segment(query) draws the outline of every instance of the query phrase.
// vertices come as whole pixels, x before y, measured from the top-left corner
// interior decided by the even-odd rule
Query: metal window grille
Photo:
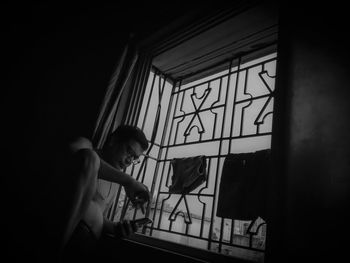
[[[152,144],[139,165],[131,167],[126,171],[149,187],[153,196],[152,202],[147,208],[146,216],[153,218],[153,223],[140,230],[140,234],[225,254],[258,261],[262,260],[264,256],[267,223],[260,218],[254,222],[249,222],[216,217],[216,210],[219,185],[224,158],[230,153],[249,152],[269,148],[272,132],[272,124],[274,89],[277,54],[273,53],[250,61],[245,59],[249,54],[236,57],[229,61],[225,70],[203,79],[183,85],[181,80],[171,84],[163,74],[155,69],[150,73],[147,87],[143,94],[142,103],[136,124],[143,129]],[[204,154],[207,159],[208,180],[193,192],[183,195],[169,193],[172,172],[170,161],[174,158],[186,157]],[[122,188],[119,188],[114,205],[109,212],[110,218],[117,221],[123,218],[129,219],[143,217],[140,211],[136,211],[129,206]]]

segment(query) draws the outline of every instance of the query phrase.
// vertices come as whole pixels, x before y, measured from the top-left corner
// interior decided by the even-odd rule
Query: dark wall
[[[70,136],[81,135],[90,137],[104,91],[116,60],[127,35],[128,27],[118,30],[118,36],[111,37],[113,31],[112,20],[104,18],[100,9],[94,14],[93,9],[85,7],[38,4],[34,5],[20,6],[9,6],[11,21],[9,39],[10,43],[9,52],[10,77],[6,92],[5,107],[4,111],[7,125],[6,145],[11,156],[12,171],[7,172],[7,211],[11,244],[17,250],[11,251],[11,257],[21,257],[25,255],[35,258],[42,248],[46,250],[45,243],[54,241],[46,240],[48,216],[53,212],[47,209],[53,198],[47,190],[48,185],[59,178],[53,177],[49,163],[55,152]]]
[[[115,64],[131,32],[138,38],[143,38],[187,11],[180,6],[176,9],[168,5],[157,6],[156,3],[134,3],[128,2],[111,4],[65,3],[52,1],[48,3],[15,3],[3,5],[3,10],[6,15],[6,29],[3,42],[6,46],[4,63],[7,67],[6,82],[2,87],[3,142],[5,155],[6,173],[2,172],[5,183],[2,193],[4,203],[2,209],[5,216],[2,217],[5,235],[1,235],[5,240],[5,249],[12,258],[37,260],[45,250],[49,256],[51,232],[47,228],[47,220],[51,220],[49,208],[54,194],[48,189],[48,185],[54,185],[59,179],[51,174],[50,159],[69,137],[79,135],[91,137],[102,99]]]
[[[64,139],[77,134],[90,137],[103,95],[117,58],[131,31],[144,37],[185,12],[181,5],[159,5],[148,3],[135,10],[133,5],[124,3],[123,8],[119,5],[93,5],[27,4],[6,6],[7,22],[5,57],[4,64],[10,71],[5,77],[6,82],[2,89],[3,140],[4,152],[2,177],[5,182],[2,192],[2,226],[5,233],[1,235],[5,240],[5,249],[12,258],[37,260],[40,247],[49,248],[49,241],[44,239],[46,212],[45,207],[49,202],[44,190],[48,183],[56,183],[42,160],[50,158],[53,149],[61,144]],[[295,4],[282,6],[281,25],[281,42],[279,46],[279,74],[278,84],[280,96],[275,101],[281,112],[275,122],[280,124],[272,145],[278,152],[279,165],[274,180],[273,222],[267,233],[272,235],[268,248],[276,262],[284,262],[288,259],[321,259],[327,256],[334,259],[345,253],[349,199],[349,122],[346,114],[349,110],[349,73],[348,46],[345,8],[337,4],[306,6],[302,3],[292,2]],[[185,6],[194,9],[195,5]]]
[[[281,110],[282,114],[275,119],[277,136],[273,140],[279,165],[274,180],[277,193],[274,200],[275,218],[269,232],[273,241],[270,245],[272,258],[277,262],[313,262],[331,260],[335,262],[347,254],[348,218],[350,179],[349,114],[350,110],[349,69],[349,41],[346,35],[347,27],[347,15],[343,6],[336,2],[324,4],[320,2],[314,5],[306,5],[299,0],[289,5],[282,6],[280,32],[278,80],[279,96],[276,102],[276,110]]]

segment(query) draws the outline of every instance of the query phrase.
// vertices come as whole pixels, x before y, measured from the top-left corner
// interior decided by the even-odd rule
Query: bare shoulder
[[[77,138],[70,142],[69,147],[71,151],[75,152],[82,149],[91,149],[92,151],[93,147],[92,143],[88,138],[82,137],[77,137]]]

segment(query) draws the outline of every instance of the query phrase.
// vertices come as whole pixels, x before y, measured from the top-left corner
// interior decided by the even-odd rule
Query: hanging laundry
[[[265,218],[266,216],[266,206],[267,186],[268,174],[270,173],[271,163],[270,150],[262,150],[251,153],[229,154],[225,159],[222,172],[220,185],[217,212],[217,216],[227,218],[241,220],[252,220],[258,217]]]
[[[172,184],[169,188],[169,192],[179,194],[185,194],[189,193],[194,190],[203,183],[207,180],[206,161],[205,156],[193,156],[195,157],[179,158],[174,158],[171,163],[173,170],[172,180]]]

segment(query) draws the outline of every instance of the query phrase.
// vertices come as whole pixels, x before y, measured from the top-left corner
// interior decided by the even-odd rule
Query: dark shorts
[[[98,247],[98,243],[99,243],[97,238],[88,225],[82,220],[81,220],[77,226],[74,232],[65,249],[64,254],[64,262],[92,262],[96,259]]]

